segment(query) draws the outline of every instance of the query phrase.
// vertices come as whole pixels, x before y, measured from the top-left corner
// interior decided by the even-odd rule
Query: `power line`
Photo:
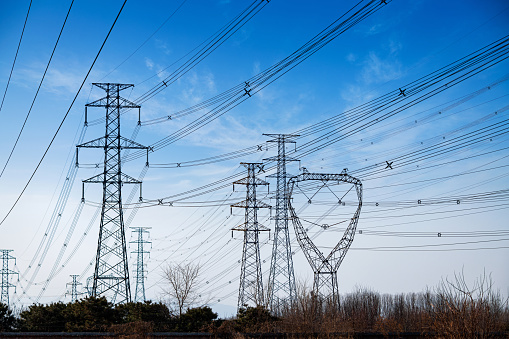
[[[212,52],[220,46],[249,21],[269,3],[264,0],[256,0],[245,9],[233,20],[220,31],[211,42],[207,44],[175,71],[158,84],[141,96],[134,100],[139,103],[143,103],[165,89],[197,65]]]
[[[360,2],[290,55],[266,70],[225,92],[204,102],[177,113],[179,116],[186,115],[210,106],[215,104],[215,107],[209,111],[177,131],[151,145],[152,149],[155,151],[165,147],[183,138],[215,120],[252,96],[276,80],[301,63],[343,33],[380,9],[383,3],[374,4],[374,0],[362,7],[356,10]],[[137,151],[125,159],[128,161],[140,156]],[[172,119],[171,114],[160,118],[162,122]],[[343,21],[339,20],[351,12],[354,12],[348,18]]]
[[[119,64],[113,69],[98,81],[99,82],[100,82],[119,68],[128,60],[142,48],[159,30],[174,16],[187,1],[188,0],[183,0],[179,6],[174,10],[170,16],[166,18],[166,19],[149,37],[141,44],[126,58]]]
[[[196,48],[169,66],[153,76],[151,78],[162,72],[178,62],[198,48],[203,45],[191,58],[186,61],[167,77],[151,89],[141,96],[136,99],[135,101],[140,104],[151,98],[175,82],[201,62],[228,39],[237,31],[256,15],[259,11],[265,7],[268,2],[264,0],[255,0],[239,14],[221,29]],[[102,123],[103,119],[96,119],[89,124],[93,125]]]
[[[36,92],[28,112],[24,121],[21,129],[12,148],[10,153],[2,170],[0,173],[0,178],[1,178],[8,164],[17,145],[31,112],[34,105],[39,92],[45,77],[56,49],[61,36],[65,26],[72,7],[75,0],[72,0],[68,11],[63,24],[60,31],[52,52],[47,64],[44,72]]]
[[[400,91],[392,91],[369,102],[295,132],[301,134],[301,138],[316,132],[328,129],[332,130],[298,146],[299,158],[308,155],[375,125],[411,107],[440,93],[507,58],[508,50],[508,35],[446,66],[404,86],[406,95],[401,95]],[[171,168],[207,164],[231,159],[252,154],[262,150],[262,145],[258,145],[221,155],[193,161],[164,164],[155,164],[156,167],[167,167]],[[509,74],[504,77],[446,107],[444,112],[508,80]],[[427,90],[424,94],[410,102],[406,102],[410,97]],[[340,137],[334,137],[334,134],[340,134]],[[436,116],[442,115],[441,110]],[[450,79],[451,75],[456,78]],[[433,88],[434,85],[440,86]]]
[[[350,248],[353,250],[395,250],[415,248],[431,247],[452,246],[459,245],[474,244],[487,243],[505,241],[509,241],[509,238],[505,238],[501,239],[481,240],[476,241],[460,242],[452,243],[436,244],[414,245],[397,246],[375,247],[360,247]]]
[[[17,48],[13,62],[10,73],[4,93],[1,104],[0,105],[0,111],[1,111],[10,82],[13,71],[17,58],[21,43],[26,25],[30,11],[32,3],[32,0],[30,0],[30,2],[27,13],[24,23],[20,38],[18,44]]]
[[[39,168],[58,134],[75,102],[90,73],[98,58],[120,15],[127,1],[128,0],[124,0],[124,1],[114,21],[103,42],[90,67],[77,92],[69,107],[60,124],[53,136],[49,144],[29,179],[13,204],[9,210],[0,223],[0,227],[4,223],[7,218],[11,213],[19,201],[34,177]]]

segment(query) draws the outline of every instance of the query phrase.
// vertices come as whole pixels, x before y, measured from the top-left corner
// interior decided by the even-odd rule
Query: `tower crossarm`
[[[269,185],[269,183],[261,179],[257,178],[251,178],[251,179],[246,177],[233,182],[234,185],[258,185],[256,186],[263,185]]]
[[[110,102],[108,102],[108,97],[104,97],[102,98],[94,101],[85,105],[87,107],[110,107],[112,106]],[[120,97],[119,98],[119,105],[123,108],[141,108],[141,106],[134,103],[124,98]]]
[[[272,208],[272,206],[261,201],[257,200],[253,202],[253,201],[248,200],[244,200],[237,203],[230,205],[230,207],[249,208],[258,208],[256,209],[263,208]]]
[[[233,231],[251,231],[260,232],[265,231],[269,231],[271,230],[267,227],[258,223],[257,226],[258,227],[254,230],[250,229],[250,226],[252,226],[248,223],[244,223],[242,224],[237,226],[231,229]]]
[[[100,137],[95,139],[76,146],[76,147],[81,148],[106,148],[110,147],[115,148],[119,147],[116,145],[109,145],[108,142],[109,139],[106,137]],[[120,136],[120,149],[148,149],[149,147],[140,144],[124,137]]]
[[[307,172],[293,177],[289,179],[288,187],[293,189],[293,184],[299,182],[312,180],[319,181],[332,181],[350,183],[356,185],[363,186],[360,180],[345,173],[345,172],[338,174],[311,173]]]
[[[103,173],[99,173],[99,174],[92,177],[88,179],[83,180],[82,182],[85,183],[102,183],[104,182],[108,184],[114,183],[118,183],[118,179],[117,175],[113,175],[109,178],[104,178],[105,174]],[[121,179],[120,183],[123,184],[141,184],[142,182],[124,173],[121,173]]]

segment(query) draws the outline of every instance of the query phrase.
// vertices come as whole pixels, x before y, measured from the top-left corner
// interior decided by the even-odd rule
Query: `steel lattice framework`
[[[235,185],[246,185],[246,199],[238,203],[231,205],[231,207],[239,207],[245,209],[245,223],[231,230],[244,231],[243,253],[242,257],[239,292],[238,303],[238,309],[250,306],[259,306],[264,305],[264,300],[262,274],[259,244],[259,232],[264,231],[268,231],[269,229],[259,224],[257,217],[258,209],[263,208],[271,208],[271,206],[256,199],[256,186],[263,185],[268,185],[268,182],[256,178],[256,172],[264,171],[262,163],[240,163],[248,169],[248,176],[233,183]]]
[[[131,252],[137,254],[136,275],[136,285],[134,301],[137,302],[143,302],[146,300],[144,283],[145,279],[145,270],[144,255],[150,253],[145,250],[144,244],[150,244],[152,243],[143,239],[143,233],[150,233],[146,230],[150,229],[150,227],[132,227],[133,232],[137,233],[137,240],[129,242],[132,243],[137,244],[137,249]]]
[[[73,302],[77,301],[79,295],[84,294],[80,292],[79,293],[77,288],[79,285],[83,285],[81,283],[77,281],[77,277],[78,279],[79,275],[71,275],[72,281],[71,283],[67,283],[67,285],[71,285],[71,292],[70,290],[71,297],[71,301]]]
[[[86,105],[86,109],[90,107],[106,107],[106,127],[105,136],[77,146],[77,154],[79,148],[99,148],[104,150],[104,161],[103,172],[93,177],[83,181],[83,185],[87,183],[101,183],[103,187],[103,194],[100,227],[92,291],[92,296],[104,296],[115,303],[123,303],[131,301],[127,255],[122,205],[122,184],[141,184],[141,182],[121,172],[121,151],[125,149],[147,149],[147,163],[148,161],[148,147],[142,145],[121,136],[120,129],[120,114],[122,109],[138,108],[138,114],[141,107],[119,96],[120,91],[135,86],[131,84],[101,83],[92,84],[106,91],[106,96]],[[75,159],[78,166],[78,153]],[[84,123],[87,124],[87,116]]]
[[[291,305],[296,295],[296,289],[291,246],[288,225],[288,201],[287,182],[286,163],[297,160],[287,156],[285,148],[287,143],[296,143],[291,139],[300,135],[280,134],[263,134],[273,138],[267,142],[276,142],[278,145],[278,155],[270,158],[264,159],[264,161],[277,161],[277,173],[275,176],[277,180],[276,197],[275,224],[275,228],[268,288],[269,288],[268,301],[272,310],[275,311],[281,307]]]
[[[9,306],[9,287],[15,287],[15,285],[9,283],[9,275],[18,275],[18,273],[13,271],[9,269],[9,260],[15,260],[15,258],[9,254],[14,250],[0,250],[2,256],[2,260],[1,281],[1,295],[0,302],[8,306]]]
[[[337,301],[338,291],[337,271],[343,260],[352,242],[353,242],[362,205],[362,185],[361,181],[347,174],[346,170],[339,174],[302,173],[289,179],[288,184],[289,200],[288,204],[296,236],[300,246],[314,272],[314,279],[313,290],[315,294],[325,300]],[[327,257],[325,257],[308,236],[306,231],[302,225],[291,203],[291,197],[295,184],[300,182],[313,180],[323,182],[325,185],[327,182],[348,183],[354,185],[357,195],[358,201],[358,205],[342,237]]]

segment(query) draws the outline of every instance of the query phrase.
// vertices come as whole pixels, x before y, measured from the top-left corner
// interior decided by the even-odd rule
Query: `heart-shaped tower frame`
[[[290,218],[294,226],[295,233],[300,246],[314,272],[314,279],[313,288],[314,294],[324,300],[333,301],[337,301],[338,293],[337,271],[343,260],[354,238],[359,217],[362,205],[362,184],[360,180],[349,175],[344,171],[340,174],[303,173],[289,179],[288,184],[288,206],[290,213]],[[294,185],[300,182],[314,180],[324,182],[341,182],[353,184],[357,192],[358,202],[358,206],[351,220],[342,237],[326,258],[309,237],[296,214],[295,210],[291,204]]]

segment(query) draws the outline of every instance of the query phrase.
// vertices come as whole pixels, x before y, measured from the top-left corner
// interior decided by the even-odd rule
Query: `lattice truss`
[[[354,238],[362,204],[362,183],[344,171],[340,174],[325,174],[305,172],[289,179],[288,184],[288,205],[290,215],[298,242],[314,273],[313,290],[314,294],[325,300],[337,300],[338,292],[338,285],[337,272]],[[323,252],[332,249],[328,255],[324,255]],[[298,213],[294,206],[300,206]]]
[[[274,238],[269,275],[268,292],[268,302],[272,311],[277,312],[283,307],[289,306],[295,301],[296,293],[296,289],[292,254],[288,224],[287,181],[286,163],[298,160],[286,155],[286,144],[295,144],[294,138],[300,135],[282,134],[263,134],[273,138],[267,142],[277,143],[278,147],[278,155],[263,160],[277,162],[277,173],[268,177],[276,178],[275,204],[274,229]]]
[[[268,231],[268,228],[258,223],[257,213],[260,208],[270,208],[271,206],[256,199],[256,187],[262,185],[268,185],[268,183],[256,177],[256,174],[264,170],[261,163],[240,163],[248,169],[248,176],[233,183],[246,186],[246,199],[238,203],[231,205],[231,207],[239,207],[245,209],[245,223],[233,229],[244,233],[243,251],[242,258],[240,280],[238,303],[238,309],[250,306],[257,306],[264,305],[264,299],[261,262],[260,258],[259,237],[259,233],[263,231]]]
[[[106,96],[86,105],[86,107],[101,107],[106,109],[105,122],[105,136],[90,141],[77,146],[76,162],[78,166],[78,148],[95,148],[104,150],[103,172],[82,182],[84,183],[100,183],[103,187],[103,196],[95,270],[93,278],[92,296],[104,296],[114,303],[131,302],[131,296],[129,280],[129,275],[122,204],[122,185],[127,184],[141,184],[141,182],[122,172],[121,165],[121,150],[130,149],[147,150],[147,157],[149,148],[121,136],[120,131],[120,117],[122,109],[137,109],[141,107],[119,96],[119,92],[133,86],[129,84],[99,83],[93,83],[106,92]]]

